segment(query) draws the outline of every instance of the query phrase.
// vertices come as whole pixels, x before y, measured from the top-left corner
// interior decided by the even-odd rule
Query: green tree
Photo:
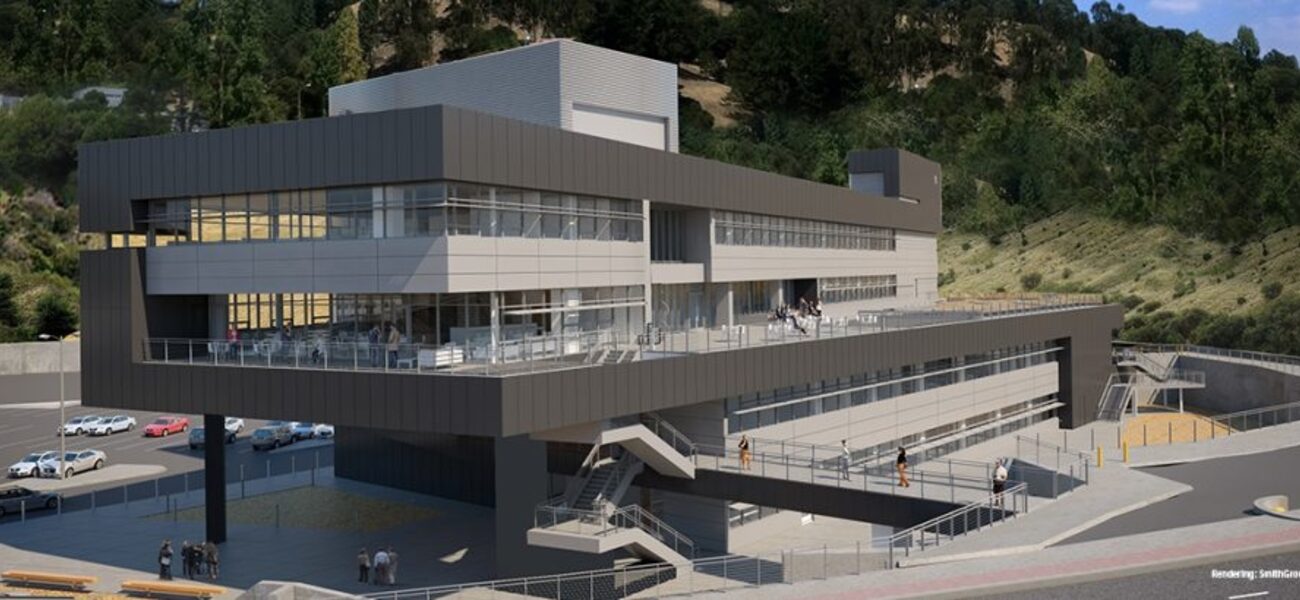
[[[267,3],[257,0],[221,0],[212,6],[192,4],[185,15],[190,27],[190,39],[197,53],[187,75],[203,115],[213,127],[267,122],[284,115],[284,107],[270,91],[267,46],[268,22]]]
[[[50,292],[41,296],[36,305],[33,328],[37,333],[58,336],[65,336],[77,330],[78,326],[77,316],[68,301],[56,293]]]
[[[16,292],[14,279],[12,275],[5,271],[0,271],[0,326],[12,328],[17,327],[20,323],[20,316],[16,302]]]

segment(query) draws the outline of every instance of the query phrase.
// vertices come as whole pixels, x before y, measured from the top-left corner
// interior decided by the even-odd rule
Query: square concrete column
[[[203,418],[204,436],[204,478],[206,538],[215,543],[223,543],[227,538],[225,459],[225,419],[223,415],[205,414]]]
[[[522,435],[505,438],[497,438],[494,443],[495,527],[496,576],[502,578],[600,569],[612,566],[613,556],[589,554],[529,546],[527,542],[527,530],[534,526],[535,508],[549,498],[546,443]]]

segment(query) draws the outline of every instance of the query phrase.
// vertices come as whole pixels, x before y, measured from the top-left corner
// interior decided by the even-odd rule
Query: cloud
[[[1151,0],[1149,4],[1151,9],[1155,10],[1185,14],[1195,13],[1201,9],[1201,0]]]

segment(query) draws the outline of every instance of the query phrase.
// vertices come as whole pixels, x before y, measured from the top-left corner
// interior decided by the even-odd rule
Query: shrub
[[[956,281],[956,275],[954,269],[950,269],[945,272],[939,273],[937,283],[938,287],[943,287]]]
[[[1070,278],[1072,274],[1072,270],[1068,267],[1064,269],[1063,270],[1061,275],[1063,279],[1068,279]]]
[[[47,293],[40,298],[35,308],[35,328],[37,333],[59,336],[64,336],[77,330],[77,317],[67,301],[57,294]]]
[[[961,248],[963,252],[968,251],[972,248],[972,244],[968,239],[967,241],[963,241],[961,245]]]
[[[1034,290],[1041,284],[1043,279],[1041,273],[1033,272],[1021,276],[1020,281],[1023,289],[1028,290]]]
[[[1007,290],[1005,286],[998,286],[995,291],[997,293],[1006,293]]]
[[[1283,285],[1279,282],[1271,282],[1261,286],[1261,292],[1264,297],[1269,300],[1273,300],[1279,297],[1283,290]]]
[[[1157,310],[1163,306],[1162,302],[1157,300],[1154,300],[1143,303],[1139,309],[1139,312],[1145,313],[1149,313],[1153,312]]]
[[[1130,294],[1119,299],[1119,303],[1123,305],[1128,310],[1132,310],[1141,305],[1144,301],[1142,297],[1135,294]]]
[[[1212,253],[1207,251],[1208,252],[1203,253],[1202,257],[1203,261],[1207,262],[1211,260],[1213,257]]]
[[[1239,296],[1236,298],[1236,302],[1238,306],[1244,305],[1247,301],[1247,299],[1243,296]]]
[[[1180,298],[1195,291],[1196,289],[1196,283],[1194,279],[1186,279],[1180,281],[1175,284],[1173,294],[1173,298]]]

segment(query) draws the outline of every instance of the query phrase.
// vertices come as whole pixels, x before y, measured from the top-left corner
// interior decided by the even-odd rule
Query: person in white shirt
[[[385,549],[380,548],[375,554],[373,558],[374,577],[373,580],[376,585],[382,585],[387,582],[389,562],[389,556]]]
[[[995,496],[995,500],[999,507],[1003,506],[1003,494],[1009,474],[1005,464],[1005,459],[999,459],[996,464],[993,474],[993,491]]]
[[[852,457],[850,449],[848,448],[846,440],[842,440],[841,444],[842,448],[842,454],[840,462],[842,480],[850,480],[850,475],[849,471]]]

